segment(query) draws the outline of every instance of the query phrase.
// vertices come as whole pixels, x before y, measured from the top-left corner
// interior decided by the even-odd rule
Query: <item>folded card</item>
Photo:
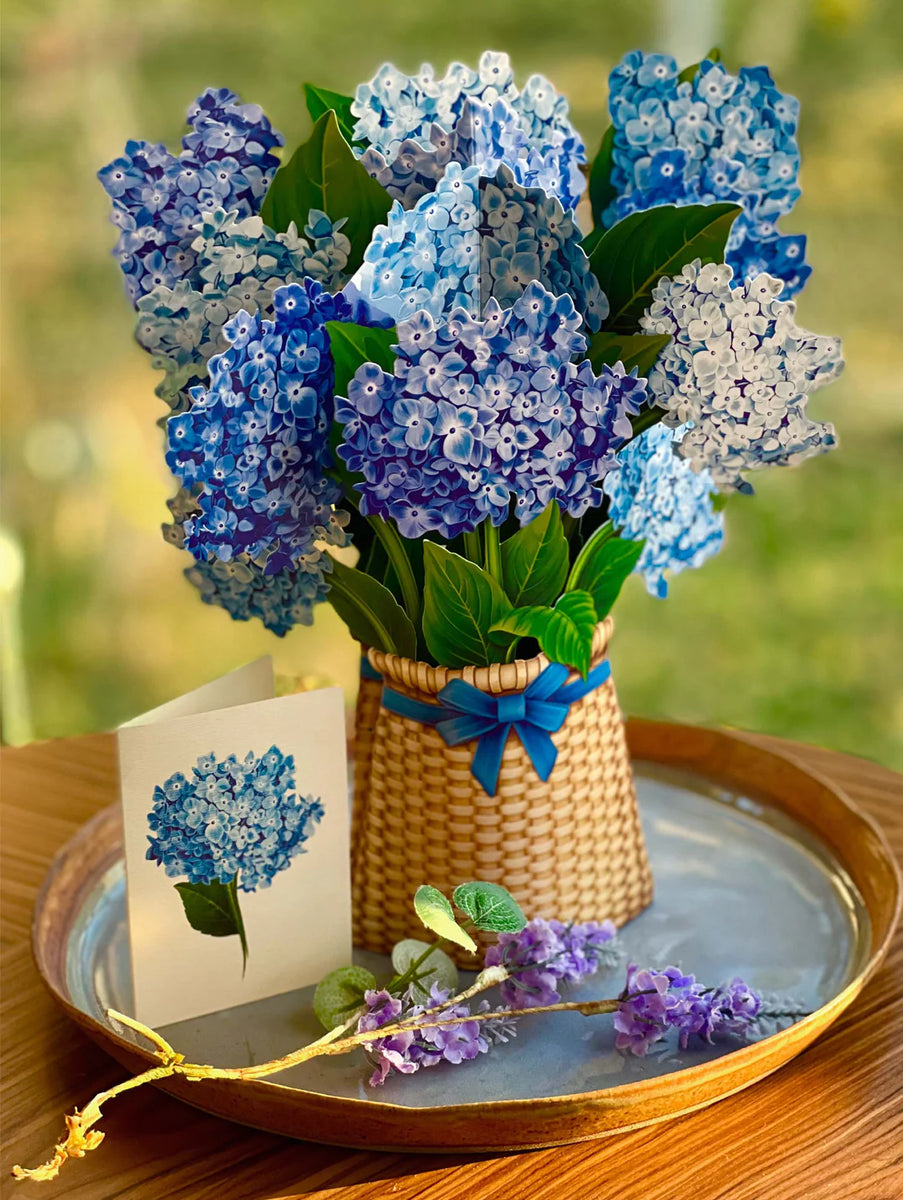
[[[154,1027],[231,1007],[310,984],[349,960],[351,949],[348,806],[343,694],[337,687],[275,698],[271,660],[262,659],[130,722],[118,731],[133,987],[134,1017]]]

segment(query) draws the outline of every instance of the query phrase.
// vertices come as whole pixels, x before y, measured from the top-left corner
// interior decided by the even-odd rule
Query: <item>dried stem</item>
[[[103,1104],[123,1093],[145,1084],[176,1076],[195,1081],[206,1079],[262,1079],[317,1057],[343,1054],[356,1047],[418,1028],[427,1029],[470,1022],[570,1011],[591,1015],[615,1011],[619,1000],[565,1002],[522,1009],[491,1011],[441,1019],[441,1012],[467,1000],[508,978],[508,972],[503,966],[485,968],[472,985],[444,1002],[425,1009],[416,1016],[385,1025],[376,1030],[344,1036],[358,1021],[360,1012],[353,1013],[346,1021],[317,1040],[282,1057],[265,1063],[239,1068],[218,1068],[211,1065],[190,1063],[156,1032],[145,1025],[112,1009],[107,1011],[108,1017],[136,1032],[152,1044],[160,1064],[95,1096],[84,1109],[66,1117],[67,1137],[55,1146],[53,1158],[31,1171],[15,1165],[12,1172],[16,1179],[52,1180],[69,1158],[79,1158],[100,1145],[105,1133],[92,1128],[101,1118]]]

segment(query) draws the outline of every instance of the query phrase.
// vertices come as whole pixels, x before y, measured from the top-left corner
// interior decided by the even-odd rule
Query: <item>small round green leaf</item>
[[[453,894],[454,904],[469,916],[478,929],[494,932],[519,932],[526,924],[526,918],[520,907],[508,891],[499,885],[486,882],[474,881],[460,885]]]
[[[437,934],[442,938],[456,943],[471,952],[476,952],[477,946],[473,939],[456,921],[450,902],[438,889],[429,885],[421,885],[415,894],[414,901],[414,908],[417,915],[426,928]]]
[[[372,973],[362,967],[350,965],[333,970],[319,982],[315,992],[313,1005],[316,1016],[325,1029],[330,1030],[346,1021],[356,1006],[362,1005],[364,992],[376,988],[377,982]]]
[[[453,961],[440,948],[434,948],[418,971],[419,979],[417,986],[418,992],[428,995],[433,984],[453,992],[458,991],[458,971]],[[405,939],[394,946],[391,957],[393,968],[397,975],[404,975],[412,964],[423,955],[429,947],[429,943],[414,939]]]

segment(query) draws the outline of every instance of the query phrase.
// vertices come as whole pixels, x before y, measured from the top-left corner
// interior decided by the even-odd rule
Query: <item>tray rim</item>
[[[884,958],[903,906],[901,873],[881,828],[836,784],[786,750],[764,746],[744,732],[632,718],[626,724],[631,758],[681,770],[721,786],[728,786],[785,811],[831,849],[862,894],[870,919],[868,957],[855,977],[827,1003],[787,1029],[716,1059],[659,1076],[591,1091],[547,1097],[489,1100],[416,1108],[375,1100],[332,1096],[282,1084],[277,1079],[253,1081],[207,1080],[201,1086],[174,1076],[155,1085],[195,1108],[255,1128],[321,1144],[401,1152],[474,1153],[538,1148],[594,1139],[690,1113],[739,1091],[775,1071],[811,1044],[854,1000]],[[73,1021],[127,1069],[141,1071],[157,1061],[152,1054],[73,1004],[66,991],[64,954],[67,941],[53,921],[61,899],[74,896],[80,905],[100,875],[119,855],[108,849],[105,858],[96,854],[87,877],[80,856],[102,834],[108,838],[121,828],[115,802],[94,815],[55,856],[34,904],[32,946],[37,969],[53,998]],[[494,1118],[495,1134],[487,1139],[486,1117]],[[406,1141],[392,1141],[403,1125]],[[339,1129],[355,1131],[351,1138],[336,1135]],[[820,799],[824,805],[816,814],[810,805]]]

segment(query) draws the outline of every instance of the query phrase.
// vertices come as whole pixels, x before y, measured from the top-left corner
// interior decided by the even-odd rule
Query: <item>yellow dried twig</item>
[[[415,1028],[427,1029],[467,1022],[534,1015],[560,1011],[576,1011],[588,1016],[613,1011],[619,1003],[615,1000],[561,1003],[524,1009],[495,1011],[442,1019],[441,1012],[505,980],[509,974],[503,966],[485,968],[471,986],[443,1003],[432,1006],[416,1016],[381,1026],[378,1030],[342,1036],[358,1022],[360,1009],[344,1022],[315,1041],[284,1056],[265,1063],[239,1068],[218,1068],[211,1065],[190,1063],[154,1030],[114,1010],[107,1010],[108,1017],[137,1032],[152,1044],[160,1064],[94,1097],[84,1109],[66,1117],[67,1134],[65,1139],[56,1145],[51,1159],[33,1170],[15,1166],[12,1172],[15,1178],[45,1181],[55,1178],[68,1158],[80,1158],[103,1142],[104,1133],[93,1128],[102,1115],[101,1109],[106,1102],[131,1089],[171,1076],[178,1076],[194,1081],[206,1079],[261,1079],[320,1056],[343,1054],[354,1048]]]

